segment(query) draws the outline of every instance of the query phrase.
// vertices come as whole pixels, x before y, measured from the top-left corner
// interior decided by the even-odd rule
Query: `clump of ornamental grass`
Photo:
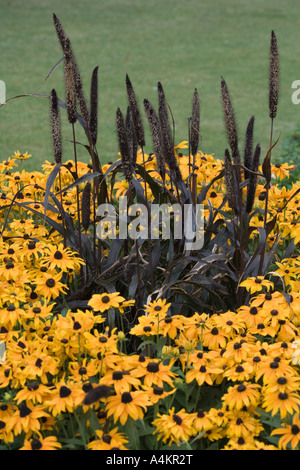
[[[238,134],[231,96],[225,80],[221,80],[222,102],[228,144],[222,160],[200,150],[200,102],[197,89],[193,94],[187,141],[176,144],[170,122],[171,108],[159,81],[157,111],[145,97],[144,109],[151,133],[154,153],[146,153],[142,116],[131,80],[126,75],[127,115],[118,108],[116,114],[118,155],[113,163],[101,166],[96,147],[97,141],[98,67],[92,72],[89,108],[84,99],[83,86],[69,39],[55,14],[54,25],[64,56],[66,103],[61,102],[53,89],[49,98],[54,161],[44,163],[41,171],[19,171],[16,154],[0,163],[0,214],[2,225],[0,244],[0,280],[2,291],[0,302],[0,437],[4,449],[43,450],[69,449],[84,450],[270,450],[299,448],[299,343],[300,308],[299,285],[299,182],[285,186],[292,168],[274,165],[271,160],[272,141],[266,157],[262,158],[260,144],[254,141],[254,116],[250,117],[245,134],[243,164],[240,157]],[[185,233],[177,239],[178,221],[175,211],[188,204],[194,209],[190,221],[194,223],[196,204],[202,204],[204,229],[202,246],[187,249]],[[272,31],[270,54],[270,102],[271,136],[277,109],[278,65],[277,41]],[[137,239],[115,237],[120,227],[120,196],[125,196],[139,207],[136,219],[127,212],[121,223],[139,227]],[[66,110],[72,130],[74,159],[64,160],[58,108]],[[92,165],[77,160],[75,127],[78,123],[85,128]],[[105,212],[97,211],[98,201],[111,203],[116,223],[115,227]],[[158,217],[150,211],[156,203],[163,204],[168,211]],[[155,237],[149,237],[149,222],[155,224]],[[147,216],[141,217],[141,204],[145,204]],[[169,223],[169,236],[164,232]]]

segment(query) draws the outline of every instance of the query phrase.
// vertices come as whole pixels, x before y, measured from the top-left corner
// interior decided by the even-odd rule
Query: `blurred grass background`
[[[191,112],[192,95],[195,87],[199,90],[201,109],[201,149],[222,158],[227,145],[220,96],[220,77],[224,77],[230,90],[237,118],[242,148],[246,126],[251,115],[255,115],[255,141],[260,143],[264,154],[268,149],[270,122],[268,116],[268,65],[270,35],[273,28],[278,40],[281,70],[279,107],[274,129],[275,139],[280,135],[280,142],[272,154],[279,160],[283,141],[300,122],[300,107],[291,103],[292,82],[300,78],[300,8],[298,0],[247,0],[146,0],[25,0],[0,0],[1,22],[0,34],[1,52],[0,79],[6,83],[7,98],[24,93],[49,94],[53,87],[64,101],[63,67],[61,62],[44,84],[43,79],[62,56],[52,21],[53,11],[57,15],[70,38],[81,73],[87,99],[89,95],[91,74],[94,66],[99,65],[99,123],[98,152],[103,163],[116,158],[118,149],[115,128],[115,113],[118,106],[125,112],[127,104],[125,77],[128,72],[140,103],[147,97],[156,107],[157,101],[157,81],[162,83],[176,123],[176,143],[188,138],[187,121]],[[53,160],[49,121],[49,104],[46,98],[26,97],[10,101],[0,109],[0,150],[1,160],[8,158],[16,150],[32,153],[33,158],[23,162],[26,169],[39,169],[43,160]],[[72,146],[68,141],[73,136],[62,111],[64,147],[64,159],[73,158]],[[76,126],[77,140],[86,143],[82,130]],[[88,152],[80,146],[79,157],[86,162]],[[148,137],[146,150],[152,151],[151,141]]]

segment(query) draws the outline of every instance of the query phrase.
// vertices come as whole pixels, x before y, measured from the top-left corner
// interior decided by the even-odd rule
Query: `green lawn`
[[[222,157],[227,143],[224,130],[222,108],[220,98],[220,77],[224,76],[231,93],[239,126],[241,145],[248,120],[253,113],[256,117],[255,136],[265,153],[269,142],[268,93],[268,61],[270,33],[273,28],[278,38],[281,66],[280,101],[274,131],[276,137],[280,134],[280,143],[273,155],[279,158],[281,145],[288,134],[300,122],[300,106],[291,104],[292,82],[300,78],[300,29],[299,2],[295,0],[247,0],[191,0],[187,2],[182,0],[64,0],[0,0],[1,26],[1,65],[0,79],[6,82],[7,98],[24,93],[48,93],[55,87],[60,98],[64,100],[64,90],[62,66],[57,67],[46,82],[41,86],[46,75],[62,56],[52,21],[52,12],[56,13],[70,37],[88,97],[91,72],[95,65],[99,65],[99,132],[98,151],[103,162],[114,159],[117,152],[117,142],[115,130],[115,113],[118,106],[125,111],[126,103],[125,75],[129,74],[140,102],[147,97],[155,106],[157,98],[156,87],[158,81],[162,81],[176,124],[176,142],[187,139],[187,120],[190,115],[192,95],[195,87],[200,91],[202,150]],[[47,99],[30,97],[11,101],[1,108],[1,136],[0,143],[1,159],[5,159],[16,150],[31,152],[34,158],[25,162],[25,168],[37,168],[44,159],[53,159],[49,129],[49,105]],[[71,131],[63,118],[64,159],[72,158]],[[80,148],[79,158],[86,159],[84,148]],[[82,132],[78,129],[78,140],[85,141]],[[152,150],[149,136],[147,148]]]

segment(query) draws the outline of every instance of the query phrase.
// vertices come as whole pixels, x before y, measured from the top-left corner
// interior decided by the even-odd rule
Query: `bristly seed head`
[[[82,225],[85,231],[87,231],[89,227],[90,223],[91,209],[91,183],[87,182],[83,190],[82,195],[81,215],[82,221]]]
[[[125,177],[125,179],[129,182],[131,181],[132,177],[133,170],[130,158],[129,148],[128,144],[125,124],[122,112],[118,107],[116,114],[116,122],[120,154],[121,152],[122,165]]]
[[[139,146],[142,148],[145,146],[145,139],[143,125],[141,116],[135,93],[132,84],[128,75],[126,75],[126,83],[128,99],[132,117],[134,127],[137,141]]]
[[[91,83],[90,100],[90,108],[89,127],[91,138],[93,145],[95,145],[97,141],[98,125],[98,66],[96,66],[92,73]]]
[[[62,159],[62,148],[61,129],[60,118],[58,106],[58,102],[57,95],[55,89],[52,89],[50,96],[50,118],[51,124],[52,142],[53,146],[54,156],[56,163],[61,163]]]
[[[190,137],[191,151],[192,155],[194,156],[197,154],[199,142],[200,120],[200,110],[199,97],[197,89],[194,90],[193,99],[192,113],[191,126],[191,139]]]
[[[271,34],[270,48],[270,52],[269,75],[269,114],[270,118],[275,119],[277,112],[278,101],[279,89],[279,58],[277,40],[273,30]]]

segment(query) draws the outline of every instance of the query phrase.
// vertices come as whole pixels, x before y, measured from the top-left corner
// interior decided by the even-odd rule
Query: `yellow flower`
[[[176,374],[172,371],[170,366],[163,364],[160,360],[154,359],[148,359],[137,368],[132,371],[132,373],[135,377],[142,378],[143,376],[143,383],[148,387],[155,385],[162,387],[164,383],[169,384],[172,388],[173,384],[173,381],[176,376]]]
[[[166,315],[171,304],[172,303],[167,303],[167,301],[168,300],[159,298],[160,299],[155,300],[144,306],[146,313],[150,315],[157,316]]]
[[[58,246],[52,245],[47,245],[43,255],[42,265],[48,265],[51,270],[57,268],[63,271],[74,270],[84,263],[75,253],[71,251],[71,249],[67,247],[65,249],[61,242]]]
[[[55,274],[57,275],[45,273],[45,275],[40,278],[35,280],[36,288],[36,292],[38,293],[47,301],[57,297],[62,293],[66,294],[66,285],[60,282],[61,278],[61,273]]]
[[[108,417],[113,416],[114,422],[115,423],[119,420],[122,425],[124,425],[129,417],[133,420],[143,419],[144,415],[144,411],[152,404],[147,396],[144,391],[135,390],[137,391],[126,392],[113,396],[107,398],[106,411]]]
[[[40,405],[36,405],[35,407],[29,407],[23,402],[19,407],[19,408],[7,421],[7,431],[13,431],[16,436],[24,432],[30,436],[31,434],[39,431],[41,426],[40,419],[48,416],[49,415],[45,410],[44,406]]]
[[[293,417],[292,424],[284,423],[283,428],[279,428],[275,429],[271,432],[271,436],[276,435],[281,435],[278,444],[279,449],[286,450],[289,444],[293,450],[298,446],[300,439],[300,420],[299,413],[296,413]]]
[[[26,152],[23,154],[22,155],[19,150],[15,151],[13,155],[10,157],[21,160],[25,160],[31,157],[32,155],[27,152]]]
[[[82,388],[82,384],[73,382],[67,382],[63,380],[56,384],[55,389],[52,388],[50,398],[46,399],[44,403],[45,405],[51,412],[54,417],[63,412],[69,411],[71,413],[79,406],[82,404],[85,394]]]
[[[176,443],[187,442],[193,436],[194,432],[193,426],[194,416],[193,414],[186,413],[185,409],[176,412],[174,407],[168,411],[170,413],[162,415],[158,412],[157,417],[152,423],[156,428],[154,434],[158,433],[158,439],[162,439],[163,443],[168,443],[169,445],[176,441]]]
[[[113,293],[94,294],[90,300],[89,299],[88,305],[92,307],[96,312],[100,311],[102,313],[111,308],[117,308],[125,301],[124,297],[120,296],[118,291]]]
[[[119,432],[117,427],[112,429],[108,432],[104,432],[103,430],[95,430],[96,434],[99,439],[90,442],[87,446],[90,450],[111,450],[116,449],[123,450],[127,450],[125,446],[129,441],[128,440],[124,433]]]
[[[57,437],[55,436],[48,436],[44,438],[42,436],[30,439],[25,439],[24,444],[19,450],[44,450],[48,451],[53,450],[57,450],[61,448],[62,444],[58,442]]]
[[[267,280],[262,276],[258,276],[256,277],[250,277],[241,283],[240,282],[240,287],[245,287],[247,291],[248,291],[252,294],[263,290],[263,287],[266,287],[268,292],[271,288],[275,288],[273,282]]]
[[[229,410],[240,410],[244,407],[248,408],[252,406],[256,407],[260,401],[261,397],[261,388],[259,384],[255,384],[244,382],[239,384],[229,387],[228,392],[224,394],[222,398],[223,404],[228,406]]]
[[[265,393],[263,400],[262,405],[266,412],[271,412],[272,417],[279,411],[281,419],[284,419],[288,413],[292,415],[299,410],[300,400],[299,396],[298,391],[294,392],[282,392],[274,391],[276,392]]]
[[[117,394],[120,394],[124,392],[130,392],[133,388],[138,389],[140,385],[140,380],[132,375],[130,371],[119,369],[117,368],[114,370],[106,373],[100,380],[100,384],[104,384],[108,386],[112,386]]]

